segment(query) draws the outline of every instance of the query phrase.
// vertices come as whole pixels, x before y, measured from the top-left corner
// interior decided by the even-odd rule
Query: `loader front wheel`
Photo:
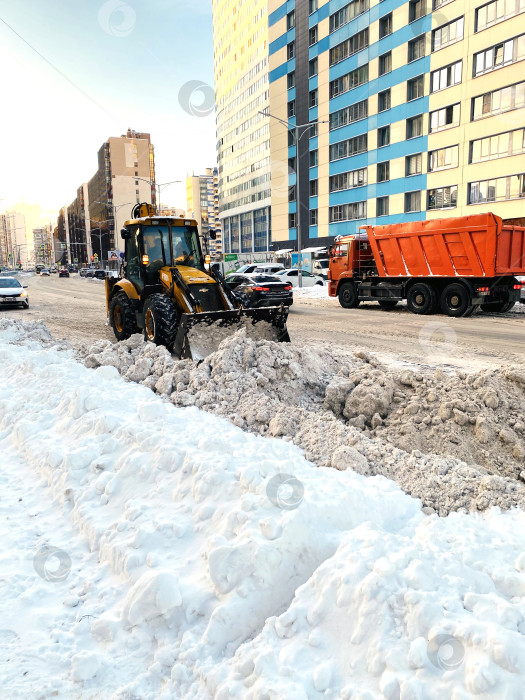
[[[138,331],[135,312],[132,302],[125,293],[122,292],[115,295],[111,300],[109,306],[109,319],[116,338],[120,341],[125,340]]]
[[[176,337],[178,321],[175,309],[169,298],[162,294],[153,294],[147,300],[144,307],[144,335],[145,339],[158,345],[165,345],[171,352]]]

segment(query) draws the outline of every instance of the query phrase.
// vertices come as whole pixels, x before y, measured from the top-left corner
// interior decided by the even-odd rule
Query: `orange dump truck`
[[[504,313],[519,300],[522,283],[515,277],[525,275],[525,227],[504,222],[496,215],[490,213],[463,217],[379,226],[362,226],[364,233],[338,237],[330,250],[329,295],[338,298],[343,308],[356,308],[361,301],[377,301],[383,309],[393,309],[399,301],[406,299],[408,308],[415,314],[429,314],[439,311],[454,317],[470,315],[477,305],[484,311]]]

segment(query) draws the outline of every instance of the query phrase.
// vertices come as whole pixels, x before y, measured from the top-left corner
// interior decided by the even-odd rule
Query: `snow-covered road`
[[[0,548],[0,696],[25,698],[227,698],[345,699],[522,698],[525,681],[525,516],[521,511],[425,518],[418,503],[385,478],[314,467],[292,443],[250,435],[226,421],[194,408],[176,408],[140,385],[124,381],[112,366],[88,370],[35,329],[32,341],[19,325],[0,323]]]

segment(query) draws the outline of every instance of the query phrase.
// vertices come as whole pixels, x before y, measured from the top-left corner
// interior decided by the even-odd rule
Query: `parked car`
[[[55,274],[57,273],[57,269],[54,267],[52,267],[49,269],[50,273]]]
[[[68,270],[63,269],[61,270],[60,270],[58,274],[59,278],[61,277],[65,277],[69,278],[70,276],[70,274]]]
[[[293,305],[293,296],[292,285],[286,281],[282,281],[279,277],[271,275],[255,274],[234,274],[227,277],[227,282],[234,294],[242,303],[247,308],[256,308],[264,306],[277,306],[281,304],[288,306]]]
[[[105,270],[95,270],[93,275],[95,279],[100,279],[104,280],[106,278],[106,274]]]
[[[79,276],[82,277],[86,277],[89,270],[89,268],[81,268],[79,272]]]
[[[285,269],[283,265],[279,263],[264,263],[266,264],[261,264],[256,268],[255,273],[258,274],[267,274],[272,275],[277,273]]]
[[[86,272],[85,277],[89,278],[93,278],[95,275],[95,270],[90,268]]]
[[[27,291],[26,293],[27,286],[23,286],[15,277],[0,276],[0,305],[20,305],[25,309],[29,308],[29,297]]]
[[[250,274],[254,273],[260,263],[254,263],[252,264],[246,264],[242,266],[237,270],[233,272],[228,273],[227,277],[230,277],[231,275],[244,274]]]
[[[45,268],[40,271],[40,276],[50,276],[50,271],[47,269]]]
[[[285,269],[275,274],[277,276],[290,283],[295,287],[298,287],[299,278],[297,269]],[[324,285],[324,281],[322,277],[313,275],[305,270],[302,270],[302,287],[311,287],[317,285]]]

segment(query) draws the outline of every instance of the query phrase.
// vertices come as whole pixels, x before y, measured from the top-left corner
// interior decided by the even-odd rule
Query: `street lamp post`
[[[263,116],[274,118],[286,127],[290,131],[294,131],[294,138],[296,149],[296,218],[298,261],[298,286],[302,288],[302,262],[301,258],[302,252],[301,227],[301,210],[300,187],[300,159],[299,155],[300,151],[299,146],[300,139],[312,128],[319,124],[328,123],[326,120],[321,121],[317,120],[313,120],[307,123],[298,125],[282,119],[274,115],[270,114],[269,110],[259,111]]]
[[[117,231],[116,216],[117,210],[125,206],[131,206],[133,203],[125,203],[118,205],[110,204],[106,202],[95,201],[94,203],[96,203],[104,205],[112,210],[113,224],[113,231],[115,238],[114,242],[116,246]]]
[[[158,197],[157,210],[161,210],[160,209],[161,200],[160,202],[161,189],[162,189],[171,184],[175,184],[183,181],[172,181],[158,184],[144,178],[140,177],[135,177],[135,179],[144,181],[149,183],[150,185],[155,187],[158,193]]]

